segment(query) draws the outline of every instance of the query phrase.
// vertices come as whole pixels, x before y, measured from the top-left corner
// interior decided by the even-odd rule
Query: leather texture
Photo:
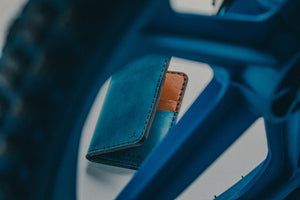
[[[172,126],[177,116],[177,112],[165,111],[157,111],[154,118],[147,140],[140,146],[130,148],[105,154],[101,154],[93,157],[93,161],[102,163],[116,166],[120,166],[133,169],[137,169],[149,154],[162,139],[167,133]]]
[[[160,99],[157,110],[166,110],[176,112],[178,112],[182,101],[183,96],[187,83],[188,79],[187,75],[181,72],[168,71],[166,75],[166,79],[161,93]]]
[[[167,69],[169,61],[169,58],[157,56],[147,56],[136,61],[126,66],[121,70],[112,76],[110,84],[100,116],[98,120],[94,135],[92,139],[88,153],[88,157],[94,154],[109,152],[137,145],[147,137],[152,120],[155,112]]]
[[[125,167],[128,168],[137,169],[146,157],[155,147],[159,143],[176,121],[177,114],[180,106],[187,81],[187,76],[179,72],[166,72],[168,67],[169,59],[156,56],[149,56],[141,59],[125,67],[120,71],[112,76],[110,84],[97,124],[88,152],[86,156],[90,161]],[[163,102],[171,102],[173,106],[170,110],[168,105]],[[157,110],[158,103],[161,109]]]

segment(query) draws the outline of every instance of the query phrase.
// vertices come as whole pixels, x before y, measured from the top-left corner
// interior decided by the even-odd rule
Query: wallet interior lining
[[[188,78],[187,75],[181,72],[167,71],[166,76],[165,82],[163,86],[157,110],[166,111],[178,112],[181,104],[182,102],[183,94],[186,87]]]

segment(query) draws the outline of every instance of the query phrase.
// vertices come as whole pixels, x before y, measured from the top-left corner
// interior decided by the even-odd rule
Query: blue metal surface
[[[252,124],[254,120],[261,116],[265,118],[269,150],[269,154],[266,160],[245,178],[218,198],[223,199],[282,199],[299,186],[298,172],[299,152],[299,102],[297,98],[299,94],[299,83],[300,67],[299,63],[300,37],[299,26],[300,10],[300,2],[295,0],[286,0],[273,5],[268,1],[236,1],[224,16],[206,16],[179,14],[172,11],[167,1],[158,1],[149,6],[148,10],[136,25],[136,32],[129,34],[127,38],[134,50],[126,53],[122,47],[115,56],[122,62],[142,54],[155,53],[177,56],[208,63],[212,65],[215,75],[213,80],[177,125],[170,132],[158,148],[153,152],[119,196],[118,199],[173,199],[179,194],[200,174],[238,137]]]
[[[144,163],[130,182],[120,194],[118,199],[173,199],[179,194],[196,178],[260,116],[264,117],[266,122],[269,154],[265,161],[239,182],[217,198],[222,199],[282,199],[300,185],[299,164],[299,91],[299,60],[300,42],[299,17],[300,2],[296,0],[276,1],[247,1],[241,0],[233,2],[226,13],[220,12],[220,16],[210,16],[192,15],[176,13],[171,9],[168,0],[154,0],[144,3],[132,24],[123,33],[116,47],[107,54],[106,58],[99,58],[103,64],[101,82],[116,69],[141,56],[152,54],[181,57],[207,63],[211,65],[214,71],[214,78],[205,90],[198,98],[182,119],[170,132],[160,145]]]
[[[173,128],[157,149],[153,152],[119,196],[118,199],[174,199],[223,152],[260,116],[265,119],[269,150],[269,156],[256,169],[226,192],[217,198],[222,199],[281,199],[300,186],[299,157],[299,144],[300,122],[299,106],[300,92],[299,88],[300,62],[300,0],[232,0],[218,16],[209,16],[182,14],[172,11],[168,0],[154,0],[118,1],[119,7],[112,1],[77,1],[33,0],[29,11],[23,13],[24,23],[32,20],[30,13],[44,3],[49,1],[54,12],[50,15],[32,22],[32,26],[13,34],[11,44],[4,48],[4,57],[1,61],[6,65],[10,59],[5,57],[17,47],[24,49],[15,61],[25,65],[28,53],[31,62],[40,64],[39,50],[46,46],[46,60],[41,65],[46,67],[42,70],[37,66],[33,71],[53,75],[55,82],[42,82],[54,87],[61,87],[59,91],[44,85],[41,92],[35,92],[37,98],[29,104],[30,115],[41,116],[45,108],[48,117],[41,118],[42,123],[38,124],[36,129],[32,129],[31,121],[18,121],[10,116],[5,118],[5,133],[18,127],[17,133],[29,133],[17,135],[17,139],[37,136],[38,141],[41,132],[50,133],[43,142],[38,142],[41,148],[47,144],[48,152],[46,147],[40,153],[29,144],[27,150],[34,155],[25,152],[28,162],[36,167],[31,176],[32,187],[19,184],[23,190],[29,189],[23,194],[32,193],[38,199],[54,198],[59,199],[74,199],[77,151],[81,130],[100,85],[117,69],[142,56],[152,54],[181,57],[210,64],[214,72],[214,78],[178,124]],[[43,43],[43,34],[35,36],[39,32],[34,29],[41,20],[45,20],[42,29],[49,26],[51,19],[67,15],[67,18],[51,26],[48,32],[48,40]],[[7,175],[12,173],[9,167],[20,165],[0,160],[1,176],[8,180]],[[8,98],[10,102],[19,100],[11,90],[0,93]],[[51,99],[54,103],[46,109],[42,104],[44,95],[46,100]],[[73,8],[71,14],[58,11]],[[38,88],[40,81],[33,79],[35,84],[30,84]],[[74,82],[81,82],[80,88],[74,87]],[[27,85],[22,85],[20,93],[24,93]],[[23,140],[14,146],[22,147]],[[55,74],[59,69],[63,69],[59,75]],[[68,100],[79,99],[69,104]],[[27,177],[24,169],[22,176]],[[56,11],[62,15],[55,15]],[[38,184],[42,189],[37,189]]]

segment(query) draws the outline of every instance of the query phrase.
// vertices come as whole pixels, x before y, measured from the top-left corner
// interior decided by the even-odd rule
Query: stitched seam
[[[177,109],[179,108],[181,101],[183,97],[183,91],[187,83],[187,78],[185,74],[180,72],[169,71],[166,73],[175,74],[182,76],[184,79],[181,89],[179,97],[177,101],[177,103],[174,114],[172,120],[170,127],[172,127],[174,124],[177,117],[178,112]]]
[[[107,150],[111,149],[115,147],[123,146],[123,145],[135,143],[135,142],[140,140],[144,135],[145,130],[147,127],[155,102],[156,101],[159,90],[163,77],[165,71],[168,63],[168,59],[165,59],[164,61],[163,68],[162,68],[160,76],[157,83],[153,99],[150,107],[148,113],[144,126],[142,132],[138,138],[132,141],[125,142],[118,144],[116,144],[99,148],[94,149],[89,151],[89,153],[92,153],[103,150]]]

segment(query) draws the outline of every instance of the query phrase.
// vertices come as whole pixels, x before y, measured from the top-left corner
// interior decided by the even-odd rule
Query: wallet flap
[[[169,58],[157,56],[147,56],[130,64],[112,76],[106,97],[97,124],[90,146],[88,153],[89,156],[97,155],[139,145],[145,140],[148,134],[152,121],[156,109],[169,62]]]

